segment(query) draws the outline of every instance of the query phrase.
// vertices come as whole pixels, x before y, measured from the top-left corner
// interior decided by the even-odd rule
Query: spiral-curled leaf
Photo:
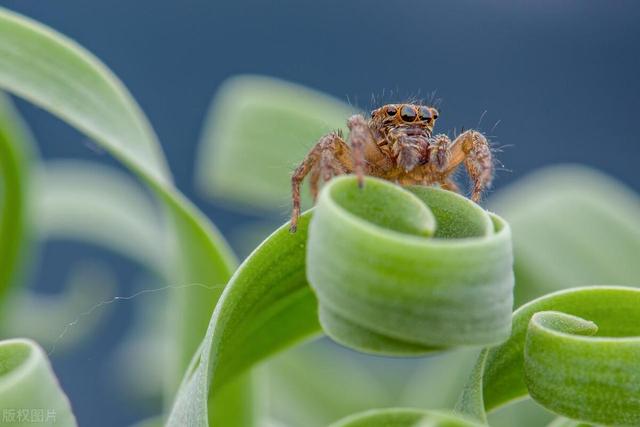
[[[498,217],[488,213],[465,198],[453,193],[425,187],[414,187],[407,191],[398,191],[396,186],[386,181],[369,179],[365,188],[360,189],[352,178],[338,178],[321,196],[310,228],[308,248],[308,278],[320,302],[320,319],[326,333],[343,344],[367,351],[391,354],[408,354],[423,353],[450,346],[499,343],[509,336],[511,321],[513,277],[509,227]]]
[[[42,348],[31,340],[19,339],[0,341],[0,408],[2,408],[2,425],[15,427],[33,425],[36,421],[38,425],[71,427],[77,425],[67,398],[61,389]]]
[[[508,341],[499,346],[484,350],[458,406],[459,410],[485,420],[485,413],[511,401],[530,395],[547,409],[572,419],[601,424],[636,425],[640,422],[640,375],[637,370],[640,359],[640,291],[636,288],[595,286],[561,291],[534,300],[514,312],[512,334]]]
[[[376,352],[399,353],[431,351],[434,346],[443,347],[462,344],[465,337],[469,337],[469,344],[494,343],[508,336],[510,325],[512,275],[509,229],[498,217],[487,213],[461,196],[440,189],[412,188],[410,192],[385,181],[367,178],[363,190],[359,189],[353,176],[333,180],[323,189],[317,209],[313,213],[310,237],[306,242],[311,210],[301,216],[297,233],[291,234],[286,223],[262,243],[239,268],[227,286],[215,310],[201,351],[184,381],[169,421],[169,425],[203,426],[217,415],[207,413],[207,398],[213,398],[243,371],[275,352],[320,332],[316,310],[317,302],[306,280],[307,274],[324,305],[325,286],[337,286],[339,279],[346,290],[357,292],[357,287],[375,283],[362,298],[376,308],[380,323],[392,323],[403,308],[413,318],[401,319],[395,325],[399,338],[392,339],[353,325],[339,339],[351,346]],[[459,298],[489,298],[500,301],[493,307],[489,303],[481,310],[447,297],[447,292],[457,293]],[[412,334],[417,336],[415,343],[401,338]],[[452,338],[445,341],[439,329],[444,329]],[[353,262],[360,262],[363,268],[350,268]],[[341,271],[350,271],[350,276],[340,276]],[[419,304],[427,305],[416,311]],[[434,272],[431,277],[424,270]],[[411,324],[418,317],[419,324]]]

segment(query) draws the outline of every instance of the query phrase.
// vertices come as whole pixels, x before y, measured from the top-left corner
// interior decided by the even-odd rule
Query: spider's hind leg
[[[473,185],[471,199],[476,202],[480,200],[483,191],[491,185],[494,169],[493,160],[490,146],[488,140],[481,132],[473,130],[467,130],[458,136],[451,144],[445,169],[447,174],[452,172],[460,163],[464,163],[465,167]]]
[[[314,203],[316,202],[319,190],[320,170],[321,169],[317,166],[312,169],[309,180],[311,196]]]
[[[320,177],[326,182],[334,176],[341,174],[350,172],[352,166],[348,147],[338,132],[332,132],[319,140],[295,170],[291,178],[292,190],[292,198],[293,206],[290,227],[290,232],[295,232],[297,228],[297,224],[300,213],[300,187],[305,177],[311,172],[311,190],[314,200],[318,191],[318,181]]]

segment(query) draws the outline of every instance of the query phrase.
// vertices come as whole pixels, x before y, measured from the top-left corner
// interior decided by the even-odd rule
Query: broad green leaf
[[[355,261],[369,264],[370,269],[357,269],[341,284],[355,293],[370,280],[385,278],[389,283],[398,285],[397,296],[390,289],[369,289],[367,295],[373,309],[394,311],[403,303],[409,313],[414,311],[413,301],[404,295],[414,296],[431,305],[423,312],[417,311],[416,316],[430,315],[435,325],[442,326],[453,311],[467,311],[471,317],[477,317],[479,312],[461,302],[442,299],[448,285],[463,298],[477,298],[477,292],[499,299],[504,304],[490,304],[472,326],[485,335],[473,343],[493,343],[505,337],[510,328],[512,279],[509,230],[499,217],[486,213],[459,195],[442,190],[414,188],[412,193],[385,181],[368,178],[361,192],[352,176],[332,180],[323,190],[311,224],[312,230],[307,243],[307,234],[312,211],[305,213],[295,234],[290,233],[286,224],[272,234],[246,259],[229,282],[213,314],[208,332],[200,350],[183,382],[168,423],[172,426],[204,426],[217,415],[207,411],[207,400],[216,398],[240,373],[274,353],[320,332],[316,311],[317,303],[305,276],[315,281],[313,287],[323,301],[320,287],[331,286],[323,276],[310,272],[313,264],[341,271],[355,259],[337,254],[331,263],[342,261],[341,265],[326,266],[327,252],[362,244],[364,231],[369,233],[369,248],[388,246],[388,256],[408,255],[394,265],[396,273],[377,267],[381,257],[361,257]],[[380,334],[374,334],[365,326],[358,328],[351,327],[345,341],[350,346],[387,353],[396,353],[399,346],[405,354],[409,346],[403,338],[388,338],[381,344]],[[451,282],[438,281],[436,276],[430,278],[433,288],[422,282],[411,286],[404,271],[416,271],[416,262],[447,270],[442,273],[450,274],[452,269],[484,267],[469,276],[455,276]],[[460,328],[448,324],[451,340],[438,336],[439,341],[426,343],[442,347],[457,345],[471,323],[466,319],[456,316],[448,318]],[[344,233],[334,239],[336,246],[317,238],[331,232],[331,223],[344,226]],[[412,332],[419,335],[427,322],[426,318],[421,325],[415,326],[400,322],[396,326],[414,328]],[[381,210],[357,209],[360,200],[364,206],[375,204],[376,198]],[[388,200],[396,201],[395,212],[383,207]],[[406,251],[407,245],[417,251],[415,257]],[[419,342],[414,346],[423,353],[425,344]],[[433,238],[426,237],[435,229]],[[440,250],[430,249],[430,243]],[[412,331],[402,330],[402,335]]]
[[[40,346],[31,340],[21,339],[0,341],[0,403],[2,410],[2,426],[18,427],[38,425],[70,427],[77,425],[68,400],[61,389],[44,352]]]
[[[226,244],[210,222],[171,184],[159,144],[139,108],[124,87],[102,63],[74,42],[46,27],[4,9],[0,9],[0,87],[24,98],[49,111],[89,136],[123,162],[152,189],[166,208],[173,222],[176,259],[172,260],[170,270],[176,274],[172,280],[175,284],[198,283],[213,285],[226,283],[235,266],[235,260]],[[172,311],[174,346],[178,354],[173,366],[167,367],[168,389],[170,393],[200,343],[219,293],[195,287],[191,291],[178,293],[174,300]]]
[[[159,183],[168,184],[170,179],[164,158],[151,128],[140,109],[117,78],[95,57],[71,40],[29,19],[2,8],[0,23],[0,86],[13,93],[25,98],[58,116],[108,148],[114,155]]]
[[[637,398],[640,393],[640,376],[637,365],[640,355],[640,290],[635,288],[608,286],[596,286],[559,291],[545,296],[526,304],[514,312],[512,336],[504,344],[483,350],[458,405],[460,411],[485,421],[485,413],[507,403],[530,395],[539,403],[555,413],[580,421],[611,425],[637,425],[640,421],[640,405]]]
[[[74,160],[58,160],[45,162],[35,176],[32,190],[33,200],[34,222],[41,239],[72,239],[107,247],[138,262],[158,274],[168,277],[167,262],[172,257],[169,230],[157,205],[148,193],[132,178],[110,167],[90,162]]]
[[[316,91],[302,86],[267,77],[246,75],[233,78],[224,83],[215,97],[205,122],[196,169],[196,181],[200,189],[209,196],[245,208],[258,208],[281,213],[290,205],[290,173],[320,137],[333,130],[345,128],[347,119],[354,111],[345,103]]]

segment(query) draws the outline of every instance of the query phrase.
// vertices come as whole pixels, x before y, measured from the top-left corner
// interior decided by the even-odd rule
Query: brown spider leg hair
[[[492,156],[489,142],[483,134],[474,130],[467,130],[458,136],[450,145],[445,156],[446,160],[442,171],[446,177],[461,163],[463,163],[473,184],[471,199],[477,203],[480,199],[483,191],[491,185],[494,169]],[[449,139],[444,135],[439,135],[435,138],[445,139]],[[436,165],[443,165],[437,161],[438,153],[435,153],[436,159]]]
[[[300,213],[300,186],[305,177],[311,172],[311,190],[313,198],[317,195],[318,187],[318,181],[320,177],[326,182],[333,176],[349,172],[352,168],[352,162],[348,154],[349,152],[348,147],[338,132],[332,132],[319,140],[295,170],[291,178],[293,207],[290,225],[290,231],[294,233],[297,229],[297,224]]]
[[[445,172],[446,168],[449,163],[451,146],[452,146],[452,142],[447,135],[439,134],[433,137],[431,141],[431,148],[429,154],[429,163],[435,166],[436,171],[441,172]]]
[[[369,144],[377,145],[376,144],[366,119],[360,114],[354,115],[348,119],[347,124],[350,131],[349,137],[352,150],[353,168],[358,180],[358,185],[362,188],[364,181],[364,177],[366,164],[365,153],[365,147]]]
[[[450,175],[451,172],[446,171],[450,158],[450,151],[453,143],[446,134],[437,134],[431,140],[431,147],[429,153],[429,163],[435,167],[435,173],[437,177],[433,182],[436,182],[440,184],[441,188],[459,193],[461,192],[459,187]],[[430,184],[431,182],[427,182],[424,184]]]
[[[319,190],[320,170],[319,166],[315,166],[312,171],[309,179],[310,187],[310,191],[314,205],[316,202]]]

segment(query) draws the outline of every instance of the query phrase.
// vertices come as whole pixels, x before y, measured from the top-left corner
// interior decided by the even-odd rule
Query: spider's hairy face
[[[371,119],[370,123],[371,127],[379,129],[384,132],[396,128],[404,128],[411,127],[425,129],[430,135],[432,131],[439,114],[435,108],[416,104],[387,104],[371,112]]]

